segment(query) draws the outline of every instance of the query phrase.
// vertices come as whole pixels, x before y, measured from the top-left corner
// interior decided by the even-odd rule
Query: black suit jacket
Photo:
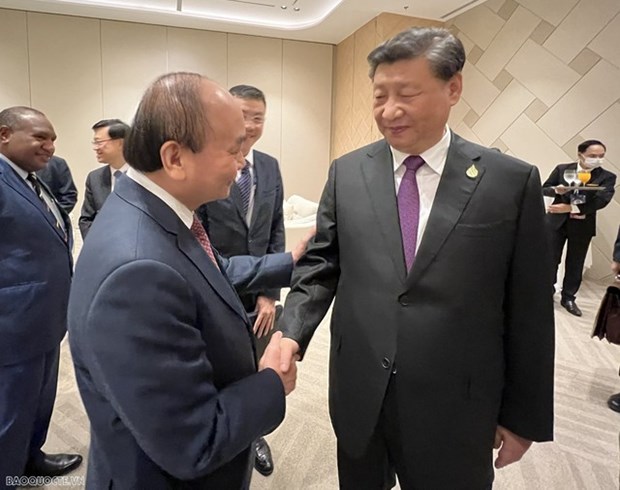
[[[613,255],[613,260],[617,262],[620,262],[620,227],[619,227],[617,239],[616,238]]]
[[[544,209],[539,175],[536,167],[453,136],[430,216],[411,271],[406,271],[397,207],[392,156],[387,142],[379,141],[334,160],[319,204],[316,235],[304,256],[297,262],[281,320],[283,334],[298,341],[303,352],[334,298],[331,325],[329,398],[331,419],[341,448],[354,457],[363,452],[376,426],[389,381],[395,383],[404,459],[415,462],[407,470],[417,488],[486,489],[492,478],[492,454],[495,429],[499,423],[522,437],[538,441],[553,439],[553,383],[554,325],[551,289],[549,252],[544,230]]]
[[[57,201],[67,213],[71,212],[75,206],[78,197],[78,193],[69,168],[65,159],[53,155],[46,167],[36,172],[39,179],[46,184]]]
[[[243,211],[242,199],[237,184],[232,185],[230,196],[226,199],[212,202],[202,206],[197,210],[197,214],[203,223],[215,248],[225,257],[240,255],[262,256],[268,254],[283,252],[285,247],[283,208],[283,186],[279,166],[276,159],[262,152],[254,151],[254,177],[256,185],[253,211],[250,226],[247,225]],[[280,296],[280,289],[268,289],[255,294],[242,294],[241,298],[247,309],[253,310],[258,293],[278,300]]]
[[[282,384],[274,370],[257,371],[251,327],[233,286],[250,290],[289,283],[292,264],[290,253],[262,258],[240,257],[219,262],[224,275],[217,270],[188,228],[164,202],[129,178],[121,178],[95,221],[78,259],[69,305],[70,344],[79,388],[91,425],[91,437],[87,489],[248,489],[252,458],[250,448],[252,441],[275,428],[284,418],[285,401]]]
[[[592,237],[596,235],[596,212],[609,204],[615,192],[616,175],[600,167],[599,167],[591,171],[591,178],[587,185],[605,186],[605,190],[597,191],[584,191],[586,202],[578,206],[581,214],[585,215],[585,219],[571,219],[569,213],[547,213],[546,220],[552,230],[557,230],[567,225],[570,218],[571,228],[571,232],[584,237]],[[554,204],[562,203],[570,204],[570,192],[563,195],[556,194],[553,188],[558,185],[569,185],[563,178],[564,171],[570,169],[577,170],[577,162],[558,164],[543,185],[543,192],[545,196],[554,197]]]
[[[109,164],[92,171],[88,174],[85,186],[85,193],[79,220],[79,227],[83,239],[85,238],[95,218],[111,192],[111,172]]]

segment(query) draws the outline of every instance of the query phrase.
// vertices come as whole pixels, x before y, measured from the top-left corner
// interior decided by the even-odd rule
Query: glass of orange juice
[[[591,172],[588,170],[583,169],[579,169],[577,176],[583,185],[587,184],[591,178]]]

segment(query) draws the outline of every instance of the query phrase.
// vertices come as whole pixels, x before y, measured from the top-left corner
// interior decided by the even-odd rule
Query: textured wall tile
[[[578,2],[578,0],[518,0],[519,3],[530,10],[536,15],[556,26],[562,21]]]
[[[547,105],[551,106],[565,94],[580,78],[579,74],[555,57],[542,47],[528,39],[508,64],[506,68],[509,72],[531,91]]]
[[[570,67],[578,73],[583,76],[601,60],[600,56],[589,49],[585,47],[569,64]]]
[[[454,24],[476,44],[485,50],[489,46],[492,40],[504,24],[504,20],[492,11],[483,4],[457,16],[454,20]]]
[[[532,121],[536,122],[547,112],[548,108],[540,99],[535,99],[528,107],[525,112],[525,113]]]
[[[508,62],[528,38],[539,23],[539,19],[526,9],[515,4],[517,8],[505,24],[481,57],[479,61],[472,61],[480,71],[484,74],[491,80],[495,79]]]
[[[616,15],[612,21],[603,29],[589,45],[588,47],[601,56],[618,67],[620,67],[620,49],[617,48],[620,46],[620,15]]]
[[[589,124],[614,103],[620,96],[620,69],[602,59],[598,64],[571,89],[564,97],[541,118],[537,124],[560,145],[566,143],[570,138]]]
[[[479,114],[483,114],[500,92],[475,66],[467,62],[463,71],[463,97],[468,104]]]
[[[533,94],[524,88],[518,81],[514,80],[495,100],[480,119],[471,125],[466,118],[465,121],[478,136],[485,145],[491,145],[521,114],[535,98]]]
[[[543,20],[541,21],[535,30],[531,33],[530,39],[537,43],[542,45],[554,31],[555,27],[549,23]]]
[[[579,54],[582,50],[620,10],[620,0],[581,0],[551,35],[544,44],[547,49],[567,64]],[[616,36],[616,41],[620,39]]]
[[[580,132],[587,138],[599,139],[607,145],[606,159],[620,168],[620,103],[614,103],[608,110],[603,113],[584,129]]]

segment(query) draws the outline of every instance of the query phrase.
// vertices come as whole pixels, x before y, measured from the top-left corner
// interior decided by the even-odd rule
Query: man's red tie
[[[198,218],[194,214],[192,224],[190,230],[196,238],[211,260],[218,269],[219,271],[219,266],[214,254],[211,243],[206,231]]]

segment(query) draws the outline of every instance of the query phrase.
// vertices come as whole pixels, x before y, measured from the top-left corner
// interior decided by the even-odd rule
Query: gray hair
[[[450,31],[444,28],[430,27],[412,27],[400,33],[378,46],[368,55],[367,60],[370,66],[369,75],[373,79],[377,68],[382,63],[390,64],[401,60],[412,59],[423,56],[428,60],[431,69],[436,77],[446,81],[451,79],[454,75],[462,70],[466,57],[464,48],[460,40],[453,35]]]

